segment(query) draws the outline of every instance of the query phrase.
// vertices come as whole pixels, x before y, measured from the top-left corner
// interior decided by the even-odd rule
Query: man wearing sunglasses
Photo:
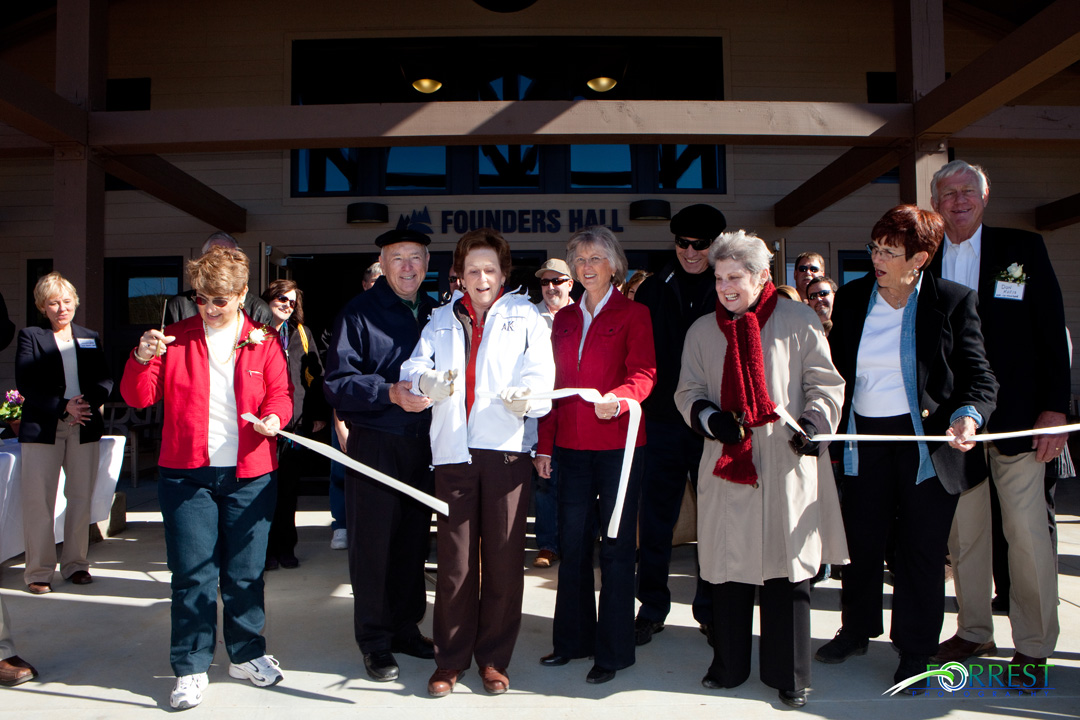
[[[804,252],[797,257],[795,264],[795,285],[800,297],[805,303],[808,299],[807,287],[813,279],[824,276],[824,258],[817,252]]]
[[[673,400],[681,369],[684,339],[689,328],[697,319],[715,312],[717,298],[713,272],[708,261],[708,250],[714,240],[727,226],[722,212],[709,205],[697,204],[682,209],[670,221],[675,255],[662,270],[646,279],[637,290],[634,300],[647,306],[651,315],[656,353],[656,384],[653,391],[642,404],[646,425],[645,467],[640,504],[640,530],[637,597],[641,604],[635,624],[635,643],[640,646],[650,642],[653,635],[663,630],[671,604],[668,578],[674,529],[679,517],[688,476],[696,489],[697,471],[703,448],[703,438],[687,427]],[[708,591],[699,579],[692,612],[706,634],[712,614]]]
[[[197,300],[194,289],[173,296],[166,302],[164,326],[195,316],[198,312],[196,304]],[[259,325],[271,325],[274,321],[274,317],[268,305],[255,293],[249,290],[243,300],[242,307],[245,312],[253,322]],[[217,246],[233,249],[240,249],[238,243],[228,232],[218,231],[209,236],[202,247],[201,255],[205,255],[213,247]],[[256,288],[259,283],[253,283]]]
[[[534,567],[547,568],[557,561],[559,556],[557,510],[558,488],[557,462],[552,458],[550,478],[542,478],[534,471],[533,478],[535,513],[534,531],[538,553],[533,562]],[[551,329],[556,312],[574,303],[569,294],[575,284],[570,275],[570,268],[564,260],[557,258],[550,258],[534,274],[540,279],[542,300],[535,304]],[[526,435],[532,438],[535,444],[537,423],[535,419],[526,419]]]
[[[837,284],[829,277],[822,275],[811,280],[806,287],[808,303],[821,320],[826,336],[830,333],[832,325],[831,316],[833,308],[834,293],[837,289]]]

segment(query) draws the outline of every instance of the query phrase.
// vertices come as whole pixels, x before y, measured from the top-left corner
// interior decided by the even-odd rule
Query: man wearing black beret
[[[636,293],[634,300],[649,307],[653,325],[657,374],[654,390],[642,405],[645,418],[647,440],[639,519],[638,599],[641,605],[635,624],[636,645],[648,644],[654,634],[662,631],[671,603],[668,578],[674,528],[678,519],[688,475],[696,489],[697,469],[703,449],[703,438],[687,426],[675,405],[673,397],[680,375],[683,344],[689,327],[700,317],[715,312],[716,298],[713,273],[708,261],[708,249],[713,241],[727,226],[722,212],[709,205],[695,204],[681,210],[670,220],[670,230],[674,236],[675,256],[662,271],[646,279]],[[692,610],[706,635],[711,616],[710,594],[699,579]]]
[[[399,381],[400,367],[409,357],[435,304],[421,289],[428,266],[428,236],[411,230],[391,230],[376,238],[383,274],[368,291],[362,292],[347,304],[337,319],[327,355],[324,391],[330,405],[350,428],[345,450],[350,457],[431,495],[434,491],[429,434],[431,418],[429,398],[411,393],[411,382]],[[418,628],[426,609],[424,565],[428,553],[431,511],[423,505],[352,470],[347,470],[345,489],[349,568],[354,598],[354,632],[369,678],[383,683],[397,679],[400,672],[393,651],[428,659],[435,657],[432,643]]]

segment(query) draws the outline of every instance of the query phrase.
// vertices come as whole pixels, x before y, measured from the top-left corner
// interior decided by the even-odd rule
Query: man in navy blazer
[[[945,165],[932,179],[932,205],[946,221],[946,241],[931,263],[930,271],[977,290],[987,356],[1000,384],[997,408],[987,423],[989,433],[1065,425],[1070,391],[1070,372],[1062,296],[1042,238],[1032,232],[983,226],[982,219],[989,196],[989,182],[983,169],[958,160]],[[1010,617],[1015,651],[1014,663],[1044,665],[1054,650],[1059,633],[1057,610],[1057,568],[1047,524],[1044,491],[1045,463],[1061,453],[1068,435],[1044,435],[994,442],[986,449],[991,480],[1001,499],[1003,528],[1008,543],[1012,585]],[[991,532],[989,483],[982,483],[960,496],[949,543],[959,610],[957,635],[941,644],[936,659],[943,662],[996,653],[991,605]],[[1034,672],[1045,683],[1045,672]]]

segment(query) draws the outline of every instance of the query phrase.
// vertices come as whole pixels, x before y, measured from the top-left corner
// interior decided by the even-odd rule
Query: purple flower
[[[7,402],[19,405],[23,404],[25,398],[16,390],[10,390],[6,392],[5,398]]]

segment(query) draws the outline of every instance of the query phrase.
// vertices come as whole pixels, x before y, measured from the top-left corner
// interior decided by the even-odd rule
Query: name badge
[[[1017,283],[1013,283],[1002,281],[996,281],[994,297],[1002,299],[1019,300],[1023,300],[1024,297],[1025,285]]]
[[[85,349],[96,349],[97,347],[95,339],[91,338],[77,338],[78,346]]]

